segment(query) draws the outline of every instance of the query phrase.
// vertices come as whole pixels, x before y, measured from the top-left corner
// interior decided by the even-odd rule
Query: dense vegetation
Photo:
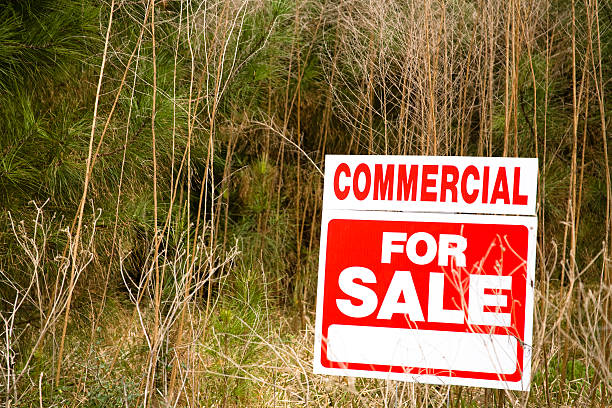
[[[248,0],[188,1],[0,0],[0,230],[1,396],[8,406],[447,406],[604,406],[612,397],[612,197],[609,156],[612,64],[612,7],[608,1],[400,1]],[[323,166],[326,153],[515,156],[540,158],[538,246],[533,383],[530,394],[359,379],[355,382],[313,375],[311,367]]]

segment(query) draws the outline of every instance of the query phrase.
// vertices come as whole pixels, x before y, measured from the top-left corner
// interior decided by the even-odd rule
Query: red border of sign
[[[525,391],[529,389],[531,374],[531,352],[533,321],[533,289],[535,270],[535,262],[537,223],[536,217],[526,216],[476,215],[465,214],[413,213],[378,211],[323,210],[318,279],[317,306],[315,329],[314,373],[324,374],[398,380],[432,384],[462,385]],[[528,247],[524,339],[524,347],[518,347],[517,357],[522,360],[523,372],[519,370],[520,363],[517,359],[517,372],[507,375],[455,371],[415,368],[406,369],[398,366],[384,366],[350,363],[351,364],[334,363],[327,367],[322,362],[325,343],[322,338],[323,308],[328,223],[334,219],[397,221],[421,221],[455,223],[523,225],[529,229]]]

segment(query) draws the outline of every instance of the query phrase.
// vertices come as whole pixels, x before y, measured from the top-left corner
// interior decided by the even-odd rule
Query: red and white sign
[[[471,213],[535,215],[537,180],[537,159],[517,158],[406,156],[356,156],[326,155],[325,187],[323,200],[325,209],[385,210],[392,211]]]
[[[535,260],[536,218],[532,216],[518,216],[376,211],[393,203],[401,209],[408,207],[428,211],[430,204],[436,211],[457,212],[479,212],[483,211],[530,214],[530,206],[535,200],[537,161],[532,159],[378,156],[327,156],[325,180],[316,323],[314,368],[316,373],[413,381],[425,383],[466,385],[527,391],[530,383],[534,270]],[[350,174],[365,178],[365,166],[374,174],[379,165],[391,170],[395,176],[386,187],[389,200],[380,201],[381,190],[365,193],[367,181],[350,181]],[[406,202],[396,197],[398,174],[402,174],[404,166],[418,169],[415,201]],[[467,171],[482,178],[487,168],[490,184],[470,185],[466,190],[461,185]],[[439,177],[429,185],[429,176],[422,174],[424,166],[437,166]],[[460,198],[464,189],[469,194],[487,197],[485,204]],[[452,172],[459,181],[454,189],[441,181]],[[503,204],[490,200],[493,194],[507,195],[509,202]],[[437,201],[423,202],[429,192],[437,197]],[[357,210],[352,200],[361,200],[361,210]],[[505,173],[506,180],[497,182],[500,173]],[[447,199],[450,195],[457,200],[444,201],[445,189]],[[347,200],[347,208],[342,208],[343,200]]]

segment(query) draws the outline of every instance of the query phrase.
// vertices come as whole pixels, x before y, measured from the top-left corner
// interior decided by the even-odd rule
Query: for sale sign
[[[478,215],[473,213],[530,214],[535,212],[537,160],[531,159],[380,156],[326,156],[326,166],[316,323],[314,368],[317,373],[404,380],[438,384],[452,384],[523,390],[529,387],[530,374],[536,218],[532,216],[500,215]],[[374,211],[400,209],[405,211]]]

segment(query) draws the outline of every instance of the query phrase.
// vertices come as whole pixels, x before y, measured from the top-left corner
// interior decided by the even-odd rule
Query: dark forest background
[[[612,397],[611,357],[612,331],[612,192],[609,159],[612,63],[612,6],[606,1],[477,0],[427,1],[223,0],[96,1],[92,0],[1,1],[0,6],[0,341],[0,397],[11,406],[605,406]],[[329,153],[538,157],[538,244],[532,392],[526,393],[419,385],[378,380],[330,378],[312,375],[312,352],[324,155]]]

